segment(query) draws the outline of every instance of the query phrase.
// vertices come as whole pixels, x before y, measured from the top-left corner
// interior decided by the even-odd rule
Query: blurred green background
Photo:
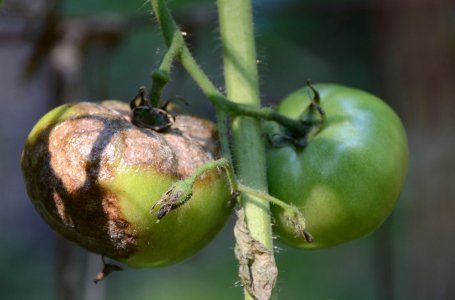
[[[316,251],[301,251],[276,243],[276,258],[280,272],[276,290],[276,299],[455,299],[455,136],[455,2],[447,0],[342,0],[265,0],[254,1],[255,24],[263,103],[273,105],[290,92],[303,86],[309,77],[314,82],[336,82],[370,91],[385,99],[403,119],[410,142],[410,167],[405,187],[394,213],[378,231],[371,236],[334,248]],[[94,286],[92,280],[100,269],[99,258],[59,239],[37,215],[26,195],[19,167],[20,153],[28,132],[42,114],[62,102],[113,98],[130,101],[140,85],[150,86],[150,74],[159,63],[165,48],[150,11],[150,4],[143,0],[63,0],[59,2],[42,0],[6,0],[0,13],[0,102],[0,188],[0,299],[242,299],[233,250],[232,220],[209,246],[192,258],[178,265],[160,269],[128,270],[113,274],[104,282]],[[199,63],[221,89],[223,84],[222,65],[214,1],[173,0],[170,4]],[[214,119],[213,110],[178,63],[164,97],[181,95],[191,102],[190,112]]]

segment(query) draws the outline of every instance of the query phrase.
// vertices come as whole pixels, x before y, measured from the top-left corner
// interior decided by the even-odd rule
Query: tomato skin
[[[310,249],[329,247],[365,236],[378,228],[391,213],[402,188],[407,170],[408,158],[408,151],[406,135],[401,121],[391,108],[377,97],[360,90],[333,84],[319,84],[314,86],[321,96],[321,105],[326,115],[326,120],[320,132],[308,140],[308,145],[304,148],[297,148],[291,145],[280,148],[269,147],[267,152],[269,190],[270,194],[302,209],[306,219],[307,230],[314,238],[314,243],[307,243],[304,238],[295,236],[293,229],[289,226],[282,210],[276,207],[271,208],[277,224],[274,229],[283,242],[296,247]],[[292,118],[298,118],[309,104],[309,97],[312,93],[307,87],[293,93],[283,100],[278,109],[280,113]]]
[[[195,183],[192,197],[189,202],[172,211],[157,223],[156,211],[151,212],[151,208],[176,181],[187,177],[199,166],[215,156],[214,125],[209,121],[189,116],[177,116],[172,129],[164,134],[133,125],[129,117],[129,108],[127,104],[115,101],[107,101],[99,104],[84,102],[62,105],[47,113],[33,128],[24,147],[21,164],[28,193],[36,209],[51,227],[66,238],[93,252],[101,254],[125,263],[131,267],[157,267],[176,263],[196,253],[216,235],[226,222],[231,212],[229,184],[222,171],[209,171],[200,176]]]

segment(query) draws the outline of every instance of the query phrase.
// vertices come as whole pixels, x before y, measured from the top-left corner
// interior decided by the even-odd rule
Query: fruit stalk
[[[168,9],[164,0],[151,0],[153,10],[158,21],[166,44],[171,52],[172,48],[180,50],[176,56],[169,56],[175,58],[179,58],[182,64],[192,78],[211,102],[217,109],[232,113],[238,115],[243,115],[261,119],[274,121],[289,129],[289,130],[298,134],[305,134],[307,129],[306,124],[300,121],[285,116],[270,108],[260,108],[253,100],[231,101],[231,97],[226,98],[215,86],[196,62],[185,43],[182,35],[180,31]],[[256,59],[253,63],[256,64]]]
[[[172,64],[176,57],[180,54],[182,47],[182,43],[179,39],[179,34],[175,33],[169,48],[164,57],[160,65],[159,69],[153,72],[152,77],[153,83],[152,88],[150,92],[150,100],[153,107],[157,107],[161,97],[162,90],[169,80],[169,76],[171,69]]]

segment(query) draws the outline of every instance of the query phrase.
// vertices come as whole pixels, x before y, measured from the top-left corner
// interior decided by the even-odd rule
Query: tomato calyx
[[[292,135],[288,135],[282,132],[278,133],[277,132],[273,133],[267,134],[266,135],[267,140],[272,147],[277,148],[285,147],[291,144],[297,147],[303,148],[307,145],[307,141],[306,137],[293,137]]]
[[[321,99],[319,92],[314,88],[309,80],[307,82],[307,86],[309,90],[314,95],[309,95],[310,101],[309,105],[303,112],[300,117],[300,118],[304,124],[308,124],[309,128],[307,135],[316,135],[321,130],[324,123],[326,119],[326,115],[324,110],[322,108],[320,103]]]
[[[137,126],[141,128],[147,128],[153,130],[157,132],[164,132],[168,130],[173,125],[175,121],[175,117],[167,111],[169,105],[172,100],[177,99],[183,101],[187,106],[188,104],[184,98],[180,97],[175,97],[167,100],[161,105],[155,108],[151,103],[147,95],[147,92],[144,86],[141,86],[137,94],[134,98],[130,103],[130,107],[132,111],[132,123]]]
[[[326,119],[326,114],[320,104],[321,98],[319,92],[314,88],[309,80],[307,82],[310,103],[298,118],[305,127],[307,129],[302,133],[295,133],[277,124],[273,126],[271,125],[266,127],[266,137],[270,145],[274,148],[280,148],[292,145],[298,148],[303,148],[307,146],[309,138],[318,134],[321,130]]]

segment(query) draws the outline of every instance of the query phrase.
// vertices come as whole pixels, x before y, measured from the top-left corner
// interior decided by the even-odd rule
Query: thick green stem
[[[223,51],[225,79],[228,98],[240,103],[260,108],[257,62],[254,35],[251,0],[217,0],[218,8],[220,29],[223,46]],[[255,189],[267,192],[266,165],[264,141],[261,136],[260,124],[258,120],[243,116],[237,116],[232,119],[232,127],[236,173],[241,182],[246,182]],[[263,203],[259,206],[256,200],[244,193],[241,198],[245,214],[245,220],[251,237],[261,243],[273,253],[273,243],[270,214],[268,203]],[[245,289],[245,298],[249,299],[251,297]]]
[[[227,125],[227,113],[223,110],[217,109],[216,111],[216,115],[219,138],[222,152],[222,157],[226,158],[229,162],[232,167],[233,165],[231,151],[229,141],[229,131]]]
[[[256,107],[260,107],[257,68],[252,17],[252,5],[250,0],[218,0],[218,7],[224,58],[226,87],[228,97],[236,102]],[[233,118],[232,126],[237,173],[240,181],[245,182],[256,189],[267,191],[265,152],[264,142],[261,137],[260,125],[257,120],[241,116]],[[248,227],[253,238],[261,242],[268,248],[272,248],[272,238],[269,211],[263,206],[261,207],[249,201],[248,196],[243,199]]]

